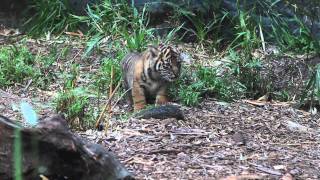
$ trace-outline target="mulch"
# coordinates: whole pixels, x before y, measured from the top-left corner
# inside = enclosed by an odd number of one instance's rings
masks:
[[[119,158],[132,173],[139,179],[216,179],[224,177],[242,179],[278,179],[288,176],[300,179],[320,179],[320,151],[319,130],[320,122],[319,117],[306,112],[295,109],[286,103],[267,103],[256,105],[243,101],[230,104],[218,102],[214,100],[205,100],[198,108],[183,108],[186,118],[185,120],[167,119],[162,120],[154,119],[136,119],[132,118],[124,122],[115,121],[105,137],[101,136],[92,140],[102,144],[117,154]],[[290,122],[298,123],[300,128],[291,127]]]

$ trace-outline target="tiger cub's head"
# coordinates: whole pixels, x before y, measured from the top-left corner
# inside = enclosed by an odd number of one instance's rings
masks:
[[[154,66],[156,71],[160,74],[160,78],[165,81],[169,82],[173,82],[174,81],[178,78],[180,74],[181,64],[182,60],[181,60],[179,51],[175,47],[167,45],[162,45],[161,43],[158,47],[159,53],[158,58],[156,61]]]

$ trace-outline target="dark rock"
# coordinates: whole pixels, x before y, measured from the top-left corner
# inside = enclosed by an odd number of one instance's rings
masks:
[[[235,145],[245,145],[246,143],[246,139],[245,135],[241,132],[237,132],[233,134],[232,137],[233,140]]]
[[[157,106],[149,109],[143,110],[133,115],[133,117],[141,119],[149,119],[151,118],[160,119],[175,118],[179,120],[184,120],[184,115],[179,106],[173,105],[164,105],[160,106]]]

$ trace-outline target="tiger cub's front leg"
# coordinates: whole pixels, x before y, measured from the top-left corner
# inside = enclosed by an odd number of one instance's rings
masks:
[[[138,111],[144,108],[146,104],[146,99],[145,95],[144,90],[140,85],[138,81],[133,81],[132,97],[133,101],[134,111]]]
[[[166,91],[167,87],[161,87],[157,93],[156,98],[156,104],[159,105],[166,104],[168,101],[167,94],[166,96]]]

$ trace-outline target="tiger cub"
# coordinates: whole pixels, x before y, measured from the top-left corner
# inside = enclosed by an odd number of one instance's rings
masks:
[[[124,83],[124,87],[128,92],[128,98],[130,105],[133,105],[134,111],[142,110],[146,104],[154,103],[154,99],[156,104],[164,104],[168,102],[167,95],[166,91],[169,83],[174,81],[178,78],[180,74],[181,64],[182,58],[181,60],[180,55],[175,48],[170,46],[164,45],[160,45],[157,47],[153,46],[149,46],[144,52],[140,53],[130,53],[123,58],[122,63],[122,67]]]

